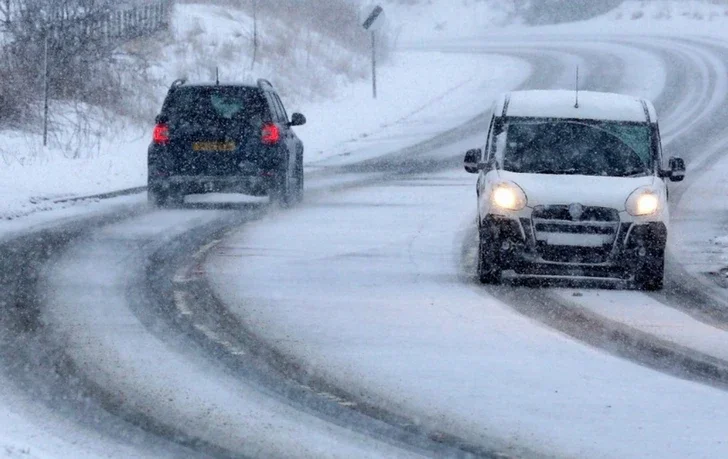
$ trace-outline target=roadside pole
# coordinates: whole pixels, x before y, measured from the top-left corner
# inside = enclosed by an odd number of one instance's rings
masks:
[[[376,58],[376,35],[374,31],[371,32],[372,50],[372,74],[373,94],[373,98],[376,99],[377,97],[377,84],[376,69],[377,65]]]
[[[372,88],[373,98],[377,99],[377,49],[376,30],[382,27],[384,20],[384,10],[380,5],[365,6],[362,10],[362,19],[363,17],[362,27],[371,33],[372,63]]]
[[[259,46],[258,39],[258,0],[253,0],[253,52],[251,66],[251,71],[254,70],[257,57],[258,47]]]
[[[44,43],[44,106],[43,129],[43,146],[47,147],[48,129],[49,100],[49,65],[48,46],[49,38],[47,32]]]

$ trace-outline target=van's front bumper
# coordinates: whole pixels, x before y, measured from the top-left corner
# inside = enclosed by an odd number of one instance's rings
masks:
[[[531,218],[518,218],[495,215],[489,215],[481,221],[480,229],[483,240],[492,245],[492,253],[496,254],[499,266],[505,271],[511,270],[520,275],[531,276],[570,276],[627,279],[652,257],[659,256],[664,252],[667,236],[667,226],[662,222],[635,222],[615,221],[608,225],[610,230],[589,227],[581,229],[578,224],[564,225],[555,225],[572,232],[564,233],[538,231],[545,226]]]

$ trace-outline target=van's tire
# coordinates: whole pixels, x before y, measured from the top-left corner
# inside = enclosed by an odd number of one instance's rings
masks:
[[[500,284],[502,279],[502,270],[496,253],[493,249],[492,244],[487,241],[481,231],[479,235],[477,272],[479,282],[483,284],[494,285]]]
[[[665,252],[663,248],[649,255],[647,259],[634,274],[634,282],[635,286],[638,290],[649,291],[658,291],[663,289],[664,285]]]

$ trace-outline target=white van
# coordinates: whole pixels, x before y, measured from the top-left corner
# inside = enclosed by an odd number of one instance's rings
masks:
[[[656,111],[649,101],[617,94],[552,90],[510,92],[494,103],[485,149],[468,150],[465,159],[465,171],[479,174],[477,185],[479,237],[478,276],[482,283],[499,283],[504,270],[521,276],[550,277],[572,276],[631,280],[640,289],[657,290],[663,287],[664,257],[669,217],[666,178],[676,182],[684,179],[685,165],[681,158],[670,158],[668,170],[663,169],[662,149]]]

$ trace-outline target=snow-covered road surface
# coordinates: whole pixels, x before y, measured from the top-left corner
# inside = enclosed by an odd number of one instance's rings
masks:
[[[432,429],[456,434],[475,444],[494,436],[527,448],[552,454],[583,457],[686,457],[699,450],[717,456],[728,454],[723,425],[714,421],[728,408],[728,393],[667,376],[584,346],[519,315],[472,282],[464,282],[459,249],[472,223],[472,179],[458,172],[436,176],[414,177],[381,186],[324,197],[272,221],[256,222],[215,248],[207,270],[223,303],[276,348],[309,366],[309,371],[362,398],[365,402],[392,407]],[[640,293],[598,291],[592,295],[624,294],[635,308],[645,302]],[[296,244],[282,245],[280,241],[296,227]],[[529,290],[517,299],[529,301]]]
[[[201,448],[203,452],[231,455],[278,457],[295,453],[307,457],[358,457],[404,455],[402,451],[371,440],[282,404],[266,394],[264,388],[250,387],[233,374],[198,355],[186,339],[180,340],[176,330],[167,331],[156,310],[159,306],[148,302],[140,289],[148,272],[148,256],[191,229],[209,225],[223,218],[219,211],[195,211],[177,210],[154,213],[107,226],[92,238],[72,247],[48,272],[46,286],[52,298],[46,305],[49,311],[43,320],[55,324],[57,332],[65,337],[66,351],[89,378],[117,397],[126,410],[141,412],[179,431],[178,435],[215,448]],[[224,222],[228,225],[242,222],[238,218]],[[107,267],[99,272],[98,265]]]
[[[281,213],[253,205],[195,205],[181,210],[151,211],[140,205],[80,224],[68,233],[49,229],[43,240],[11,240],[3,246],[14,306],[33,306],[28,315],[42,326],[8,332],[7,339],[36,344],[42,362],[58,357],[72,369],[56,378],[7,376],[30,391],[49,391],[48,398],[90,387],[85,399],[68,401],[66,406],[88,406],[84,429],[96,429],[110,443],[109,455],[124,456],[129,432],[142,432],[127,443],[134,452],[178,454],[276,456],[384,456],[473,454],[558,455],[601,457],[718,457],[728,455],[728,443],[724,439],[728,399],[723,380],[658,365],[615,337],[597,341],[544,318],[536,300],[545,299],[568,311],[584,311],[597,324],[616,322],[629,339],[636,332],[690,353],[686,358],[709,357],[722,366],[725,322],[718,313],[726,293],[707,281],[702,289],[715,297],[711,309],[696,311],[704,303],[683,293],[694,280],[677,272],[699,264],[700,251],[685,255],[680,238],[672,237],[668,290],[660,295],[581,288],[535,290],[511,285],[486,290],[472,280],[474,180],[461,171],[461,151],[482,144],[484,114],[460,126],[430,124],[437,137],[389,155],[378,155],[376,142],[366,145],[359,160],[321,164],[309,174],[307,204]],[[513,75],[513,84],[532,88],[571,87],[574,62],[583,67],[586,88],[629,92],[655,98],[668,150],[694,161],[690,173],[706,180],[726,138],[720,115],[727,95],[724,46],[703,40],[614,36],[591,37],[562,35],[553,38],[516,36],[483,41],[439,43],[432,48],[450,53],[509,55],[527,62],[533,73]],[[695,234],[679,216],[706,192],[692,192],[697,181],[690,177],[675,193],[676,234]],[[46,367],[20,351],[15,364],[26,364],[26,376]],[[78,446],[82,453],[93,456],[98,444]],[[0,437],[0,445],[24,438],[22,430],[17,437]],[[695,217],[714,226],[707,209]],[[214,290],[208,292],[205,271]],[[444,112],[443,121],[457,118]]]
[[[531,450],[558,455],[598,457],[718,457],[728,454],[721,420],[728,404],[724,390],[700,385],[683,377],[725,386],[727,327],[699,320],[688,313],[695,305],[630,291],[551,289],[546,292],[511,286],[486,290],[470,281],[475,243],[473,181],[459,172],[441,174],[400,176],[383,185],[318,197],[305,207],[271,219],[253,223],[215,248],[208,264],[210,278],[222,302],[272,346],[367,403],[393,407],[431,429],[445,431],[475,444],[495,437]],[[666,39],[633,40],[627,50],[596,43],[539,42],[540,48],[609,50],[619,55],[623,66],[634,67],[646,51],[667,67],[662,79],[623,71],[632,81],[601,81],[600,89],[644,88],[658,103],[668,153],[678,151],[695,164],[690,171],[699,175],[716,153],[707,145],[722,128],[718,115],[726,96],[722,50],[704,43]],[[560,324],[539,318],[550,311],[524,312],[525,307],[538,308],[541,294],[573,310],[584,310],[597,325],[616,321],[622,334],[602,342],[563,330],[567,337],[544,328],[542,321],[560,331]],[[641,355],[631,357],[638,365],[617,357],[657,352],[635,337],[650,339],[652,344],[674,347],[678,357],[693,360],[660,364]],[[707,360],[723,375],[701,374],[697,365]],[[444,163],[453,155],[436,149],[430,152]],[[671,290],[693,281],[671,277]],[[690,199],[676,191],[682,206],[691,207]],[[295,228],[296,244],[282,243]],[[503,301],[515,302],[523,316],[515,313]],[[579,340],[602,347],[606,353],[581,344]],[[447,49],[462,51],[468,45],[452,44]],[[579,331],[589,334],[588,320]],[[672,256],[671,266],[685,261]],[[480,145],[478,137],[472,137],[471,146]],[[664,371],[647,370],[641,363]]]

